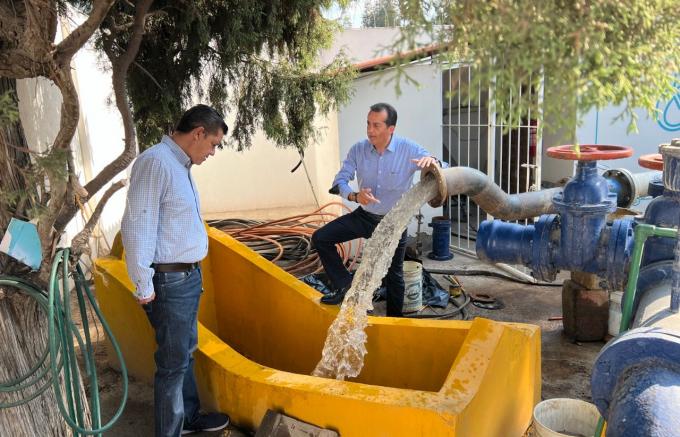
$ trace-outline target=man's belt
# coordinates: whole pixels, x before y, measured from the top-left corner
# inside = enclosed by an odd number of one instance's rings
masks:
[[[382,220],[383,217],[384,219],[384,215],[375,214],[365,210],[366,209],[361,208],[362,212],[366,214],[368,216],[376,220]]]
[[[155,263],[151,265],[155,272],[159,273],[178,272],[184,272],[194,270],[200,266],[199,261],[194,263]]]

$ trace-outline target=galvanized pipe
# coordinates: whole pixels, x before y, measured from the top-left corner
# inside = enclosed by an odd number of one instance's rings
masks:
[[[554,213],[556,210],[552,202],[553,196],[562,192],[562,187],[532,192],[528,192],[510,195],[504,192],[490,177],[478,170],[467,167],[454,167],[442,169],[437,166],[430,166],[422,171],[421,180],[430,175],[434,176],[438,184],[438,194],[428,202],[433,207],[440,207],[448,197],[461,194],[469,196],[482,210],[496,218],[507,220],[525,219],[545,214]]]
[[[634,201],[641,197],[647,196],[649,188],[650,182],[661,177],[661,172],[657,171],[649,171],[638,173],[633,173],[626,169],[622,168],[618,168],[605,171],[602,176],[607,180],[610,190],[617,194],[617,206],[621,208],[628,208],[633,205]]]

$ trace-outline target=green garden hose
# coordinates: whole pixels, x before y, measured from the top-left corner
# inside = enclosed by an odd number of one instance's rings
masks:
[[[59,410],[67,424],[73,429],[76,435],[99,435],[110,429],[120,417],[124,409],[128,394],[128,382],[127,371],[121,351],[86,282],[81,267],[77,263],[74,271],[69,272],[69,249],[59,249],[54,259],[47,293],[34,285],[20,278],[0,275],[0,287],[17,289],[34,299],[48,318],[48,339],[47,346],[36,364],[24,375],[6,382],[0,382],[0,393],[20,393],[30,388],[32,392],[18,401],[4,403],[0,402],[0,408],[9,408],[24,404],[36,398],[52,385]],[[123,383],[122,399],[116,412],[106,424],[101,425],[101,412],[96,369],[86,310],[86,297],[100,322],[114,349],[120,364]],[[90,378],[90,399],[89,403],[92,421],[90,429],[86,427],[85,406],[89,401],[81,396],[81,372],[78,365],[74,337],[82,352],[85,369],[84,377]],[[84,331],[84,339],[80,334],[78,328],[72,319],[70,301],[71,291],[68,285],[69,273],[74,280],[80,314]],[[63,394],[60,381],[63,377]]]

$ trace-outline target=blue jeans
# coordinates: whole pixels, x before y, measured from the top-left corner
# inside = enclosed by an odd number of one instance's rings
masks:
[[[184,422],[189,424],[197,418],[200,404],[193,369],[193,353],[197,346],[197,315],[199,302],[202,291],[202,276],[200,268],[185,272],[156,273],[153,279],[155,300],[143,306],[154,330],[158,348],[154,356],[156,367],[154,382],[154,394],[155,436],[160,437],[173,437],[180,436]]]
[[[352,212],[335,219],[313,233],[312,240],[313,244],[317,251],[325,271],[335,288],[345,288],[351,286],[352,276],[346,268],[336,248],[336,244],[359,238],[369,238],[381,220],[380,216],[370,214],[359,207]],[[387,290],[386,297],[386,316],[398,317],[402,316],[405,287],[403,275],[403,265],[405,253],[407,233],[406,229],[402,234],[384,282]]]

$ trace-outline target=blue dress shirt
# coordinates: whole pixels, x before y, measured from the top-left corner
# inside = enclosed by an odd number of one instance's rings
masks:
[[[121,231],[129,277],[136,286],[136,297],[141,298],[150,297],[153,292],[153,274],[152,263],[192,263],[200,261],[207,255],[208,247],[207,233],[200,214],[199,197],[195,182],[190,174],[191,161],[188,155],[168,136],[164,136],[161,142],[140,154],[132,168],[126,206],[121,225]]]
[[[332,186],[338,185],[340,195],[345,199],[353,191],[349,184],[356,175],[360,189],[371,188],[371,192],[380,202],[362,206],[363,209],[371,213],[382,215],[387,214],[397,202],[404,192],[411,188],[414,173],[419,170],[418,166],[410,160],[431,156],[430,152],[415,142],[406,138],[393,135],[388,146],[381,156],[367,138],[355,144],[350,149],[341,169],[335,177]]]

